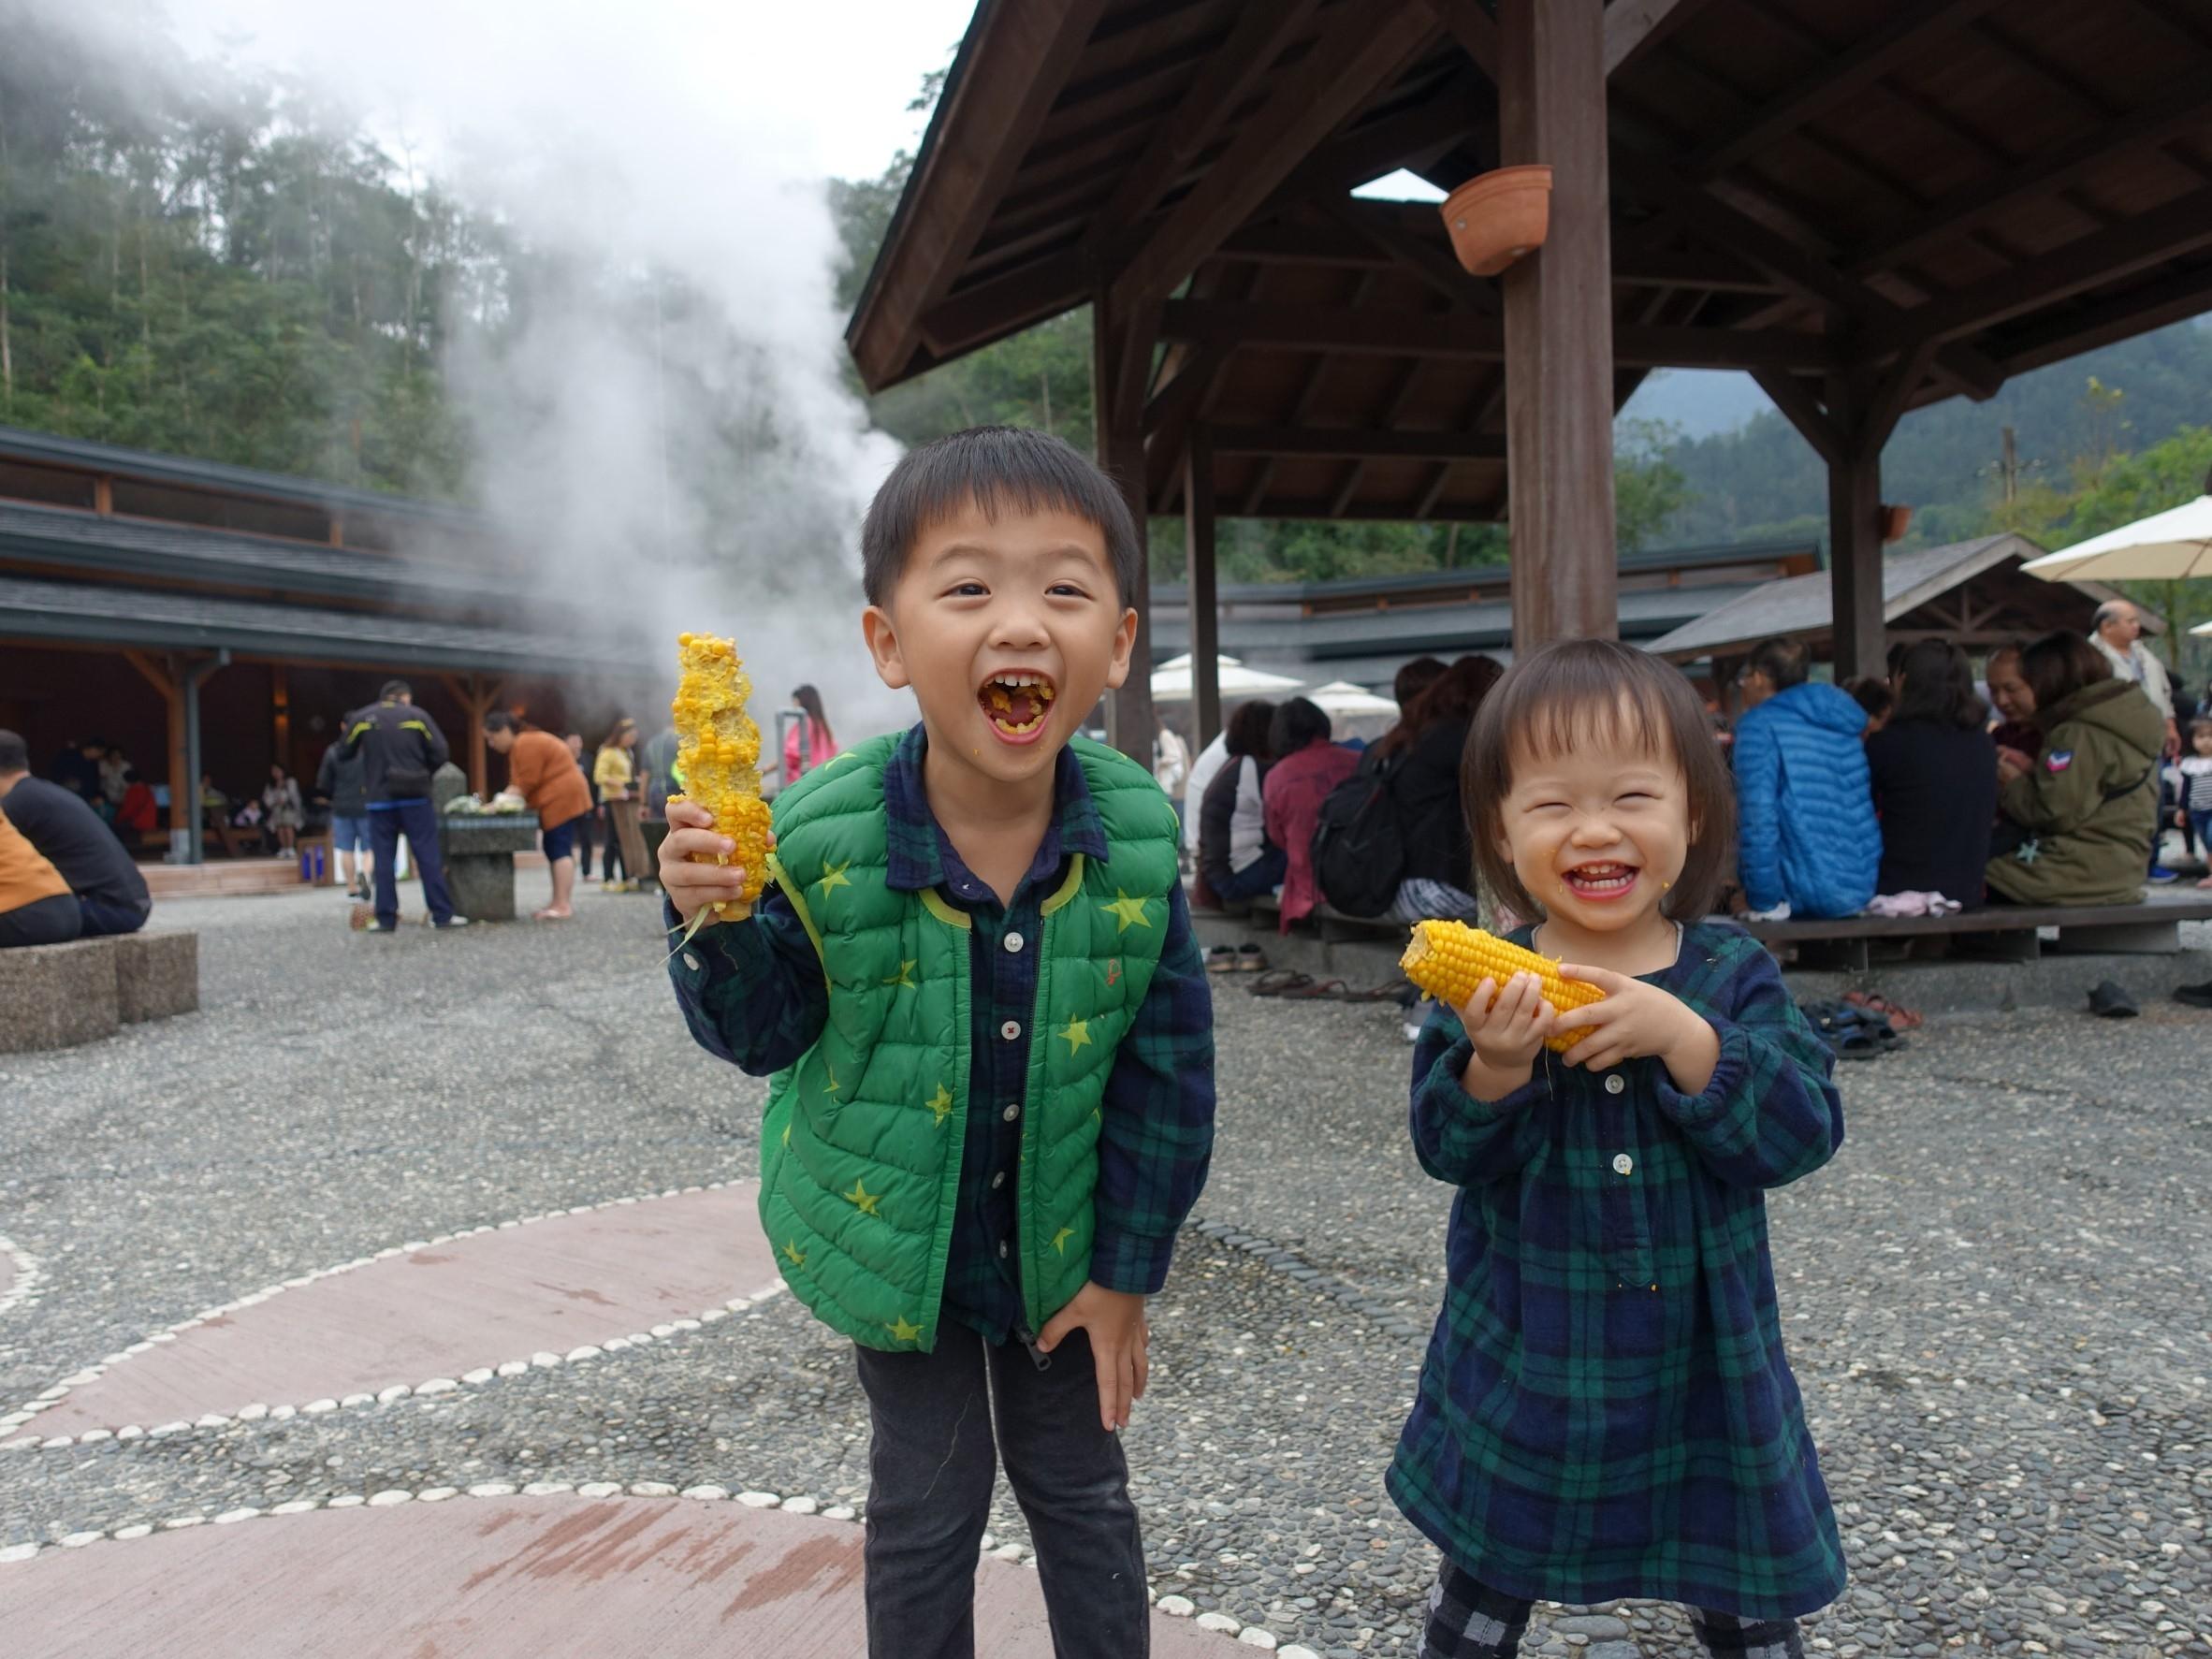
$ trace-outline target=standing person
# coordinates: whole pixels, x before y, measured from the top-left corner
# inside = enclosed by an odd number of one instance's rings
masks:
[[[1552,645],[1519,662],[1483,703],[1469,747],[1463,794],[1485,884],[1518,914],[1542,918],[1510,936],[1604,998],[1560,1016],[1529,972],[1482,981],[1461,1007],[1433,1006],[1415,1049],[1410,1121],[1419,1162],[1458,1191],[1446,1235],[1448,1288],[1386,1487],[1403,1512],[1445,1555],[1421,1652],[1429,1659],[1506,1659],[1516,1652],[1534,1598],[1582,1604],[1637,1597],[1687,1603],[1701,1647],[1734,1659],[1803,1659],[1797,1619],[1833,1601],[1846,1582],[1840,1534],[1783,1339],[1763,1193],[1811,1174],[1832,1157],[1844,1135],[1831,1055],[1799,1012],[1771,956],[1737,926],[1705,920],[1727,870],[1732,806],[1726,772],[1690,683],[1671,666],[1612,640]],[[1579,1040],[1560,1055],[1543,1046],[1556,1030]]]
[[[1865,712],[1847,691],[1809,679],[1809,655],[1802,642],[1777,636],[1755,647],[1738,680],[1746,708],[1737,722],[1733,749],[1740,849],[1740,881],[1752,913],[1768,918],[1846,917],[1857,913],[1874,896],[1882,848],[1880,826],[1874,815],[1864,744]]]
[[[1262,783],[1273,757],[1269,744],[1275,706],[1260,699],[1240,704],[1223,727],[1228,760],[1205,789],[1198,823],[1197,865],[1215,898],[1223,905],[1242,904],[1274,889],[1283,880],[1288,860],[1282,848],[1267,840]]]
[[[2138,684],[2114,677],[2108,657],[2074,633],[2061,631],[2035,640],[2023,654],[2022,670],[2034,694],[2037,721],[2045,733],[2043,753],[2024,765],[2012,754],[1999,757],[2000,807],[2008,826],[1985,871],[1991,897],[2022,904],[2113,904],[2140,902],[2145,879],[2142,853],[2158,820],[2157,773],[2163,728],[2162,718]]]
[[[2127,600],[2112,600],[2100,605],[2094,615],[2089,641],[2111,666],[2115,678],[2137,684],[2163,720],[2164,735],[2161,756],[2170,760],[2178,754],[2180,746],[2173,691],[2164,663],[2142,640],[2143,627],[2139,609]],[[2154,884],[2168,884],[2176,880],[2176,873],[2160,864],[2159,851],[2162,813],[2154,821],[2147,879]]]
[[[551,903],[533,913],[536,920],[570,920],[575,874],[574,848],[578,826],[589,821],[590,801],[585,779],[565,742],[546,732],[523,728],[515,716],[504,710],[491,710],[483,721],[487,744],[508,760],[510,784],[538,815],[552,886]]]
[[[107,824],[85,800],[60,785],[30,776],[25,740],[13,732],[0,730],[0,811],[43,860],[57,871],[80,915],[80,924],[69,937],[99,937],[135,933],[143,927],[153,907],[149,891],[138,867]]]
[[[396,678],[382,686],[379,701],[348,716],[341,754],[361,756],[373,856],[374,905],[371,932],[396,932],[399,915],[395,858],[403,833],[433,925],[443,928],[467,925],[469,919],[455,914],[443,873],[436,816],[429,798],[431,776],[449,757],[448,744],[431,716],[413,705],[410,686]]]
[[[54,866],[0,811],[0,949],[71,942],[80,937],[82,924],[80,907]]]
[[[1404,864],[1390,919],[1410,923],[1428,918],[1453,918],[1477,923],[1480,907],[1473,891],[1476,866],[1459,784],[1467,739],[1482,701],[1505,673],[1493,659],[1477,655],[1462,657],[1414,698],[1402,721],[1375,745],[1375,763],[1390,768],[1390,787],[1397,813]]]
[[[1865,741],[1871,795],[1880,822],[1882,847],[1876,891],[1887,895],[1936,892],[1971,910],[1982,904],[1990,828],[1997,808],[1997,752],[1964,651],[1938,639],[1911,644],[1901,656],[1894,710],[1887,723]]]
[[[2188,733],[2191,752],[2179,760],[2176,768],[2179,774],[2177,822],[2190,831],[2202,857],[2212,865],[2212,719],[2192,718]],[[2197,882],[2198,888],[2212,888],[2212,872]]]
[[[327,745],[319,762],[314,792],[331,812],[329,832],[334,854],[339,861],[346,892],[351,898],[365,901],[370,897],[368,866],[371,855],[371,833],[363,756],[357,751],[346,752],[342,724],[340,736]]]
[[[1287,864],[1280,899],[1279,932],[1288,933],[1292,924],[1314,910],[1321,899],[1312,863],[1311,845],[1322,804],[1335,785],[1359,766],[1360,756],[1331,742],[1332,727],[1327,713],[1302,696],[1279,704],[1272,723],[1270,747],[1277,757],[1262,786],[1267,837],[1287,853]]]
[[[640,824],[640,804],[634,757],[639,733],[634,720],[625,717],[618,720],[595,756],[594,774],[609,824],[605,891],[634,892],[647,878],[648,865]],[[613,879],[618,854],[626,873],[622,879]]]
[[[294,856],[298,833],[304,820],[304,807],[298,782],[282,764],[271,764],[269,780],[261,793],[267,822],[278,843],[278,856]]]
[[[817,689],[812,684],[801,684],[792,691],[793,700],[804,711],[805,720],[785,732],[779,787],[788,788],[805,773],[824,764],[840,751]]]
[[[668,962],[688,1026],[703,1046],[757,1076],[777,1072],[763,1127],[762,1220],[793,1295],[854,1343],[872,1427],[865,1588],[873,1659],[952,1659],[973,1652],[975,1562],[999,1463],[1029,1521],[1058,1659],[1135,1659],[1149,1647],[1143,1549],[1121,1433],[1148,1380],[1145,1298],[1159,1291],[1209,1164],[1215,1110],[1211,998],[1178,874],[1173,815],[1145,767],[1077,734],[1099,697],[1128,674],[1142,547],[1120,489],[1082,455],[1052,436],[1000,428],[959,433],[909,453],[880,489],[863,528],[865,633],[884,683],[915,691],[922,720],[785,788],[774,803],[778,881],[746,920],[717,922],[708,905],[736,894],[743,871],[705,862],[731,850],[696,803],[673,803],[662,867],[671,921],[701,920],[714,932]]]
[[[588,811],[576,825],[576,834],[579,879],[588,882],[591,878],[594,846],[603,815],[598,789],[584,760],[584,741],[580,734],[569,733],[563,741],[586,785],[589,805]]]
[[[1153,745],[1152,766],[1154,777],[1171,803],[1177,802],[1189,771],[1190,752],[1180,735],[1168,723],[1164,709],[1155,706],[1156,729]],[[1178,808],[1178,833],[1181,839],[1180,812]]]

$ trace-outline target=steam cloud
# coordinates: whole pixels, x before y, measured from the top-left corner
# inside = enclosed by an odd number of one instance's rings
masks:
[[[298,73],[322,95],[359,111],[374,134],[473,211],[498,215],[531,250],[539,277],[496,353],[458,334],[446,371],[476,437],[481,503],[527,546],[534,594],[647,637],[673,679],[674,634],[686,628],[735,635],[756,685],[754,713],[764,723],[797,682],[819,683],[842,740],[907,722],[911,701],[880,686],[859,641],[858,525],[868,498],[897,455],[842,380],[841,317],[833,307],[837,239],[792,88],[778,80],[772,8],[683,0],[617,10],[570,0],[388,0],[372,12],[331,0],[174,0],[167,17],[185,47]],[[111,31],[96,5],[72,26]],[[649,732],[662,711],[636,710]]]

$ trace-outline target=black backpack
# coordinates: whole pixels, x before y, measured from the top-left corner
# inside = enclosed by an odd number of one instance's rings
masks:
[[[1324,800],[1311,843],[1311,858],[1317,883],[1327,903],[1345,915],[1364,918],[1380,917],[1394,903],[1405,864],[1398,810],[1391,788],[1391,764],[1370,749],[1356,771],[1340,781]]]

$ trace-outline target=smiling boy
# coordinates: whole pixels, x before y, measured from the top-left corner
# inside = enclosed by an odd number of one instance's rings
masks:
[[[1163,1285],[1175,1235],[1206,1177],[1214,1113],[1211,1001],[1177,873],[1175,817],[1147,768],[1075,735],[1083,717],[1128,674],[1138,616],[1128,604],[1141,550],[1123,497],[1088,459],[1043,433],[987,427],[947,437],[905,457],[876,496],[863,531],[866,640],[883,682],[915,691],[922,722],[844,753],[778,796],[771,889],[749,921],[709,924],[670,961],[680,1006],[697,1041],[752,1074],[775,1073],[763,1132],[762,1219],[793,1294],[854,1345],[872,1424],[866,1587],[870,1653],[905,1659],[966,1659],[974,1649],[973,1573],[999,1460],[1030,1523],[1057,1655],[1124,1659],[1148,1652],[1144,1561],[1118,1432],[1147,1381],[1145,1298]],[[735,893],[740,871],[688,858],[728,851],[700,808],[673,802],[661,871],[675,921]]]

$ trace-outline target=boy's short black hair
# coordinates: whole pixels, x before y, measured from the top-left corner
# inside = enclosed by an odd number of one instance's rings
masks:
[[[930,527],[971,503],[992,521],[1004,512],[1066,511],[1099,530],[1123,605],[1130,604],[1140,578],[1138,532],[1126,500],[1112,479],[1072,445],[1049,433],[1004,426],[982,426],[951,434],[908,452],[879,488],[867,512],[862,532],[863,584],[869,604],[885,604],[919,538]]]
[[[521,731],[520,723],[515,715],[504,709],[492,709],[486,714],[483,720],[483,729],[488,733]]]
[[[1549,757],[1570,751],[1594,734],[1633,737],[1673,760],[1684,780],[1690,817],[1689,845],[1683,870],[1661,901],[1663,914],[1681,923],[1699,922],[1711,910],[1733,866],[1735,800],[1731,779],[1699,698],[1680,669],[1618,641],[1588,639],[1556,642],[1518,662],[1482,700],[1470,733],[1462,771],[1462,793],[1477,870],[1504,905],[1524,918],[1541,915],[1543,907],[1526,892],[1504,846],[1504,806],[1512,787],[1514,764],[1522,756]]]

